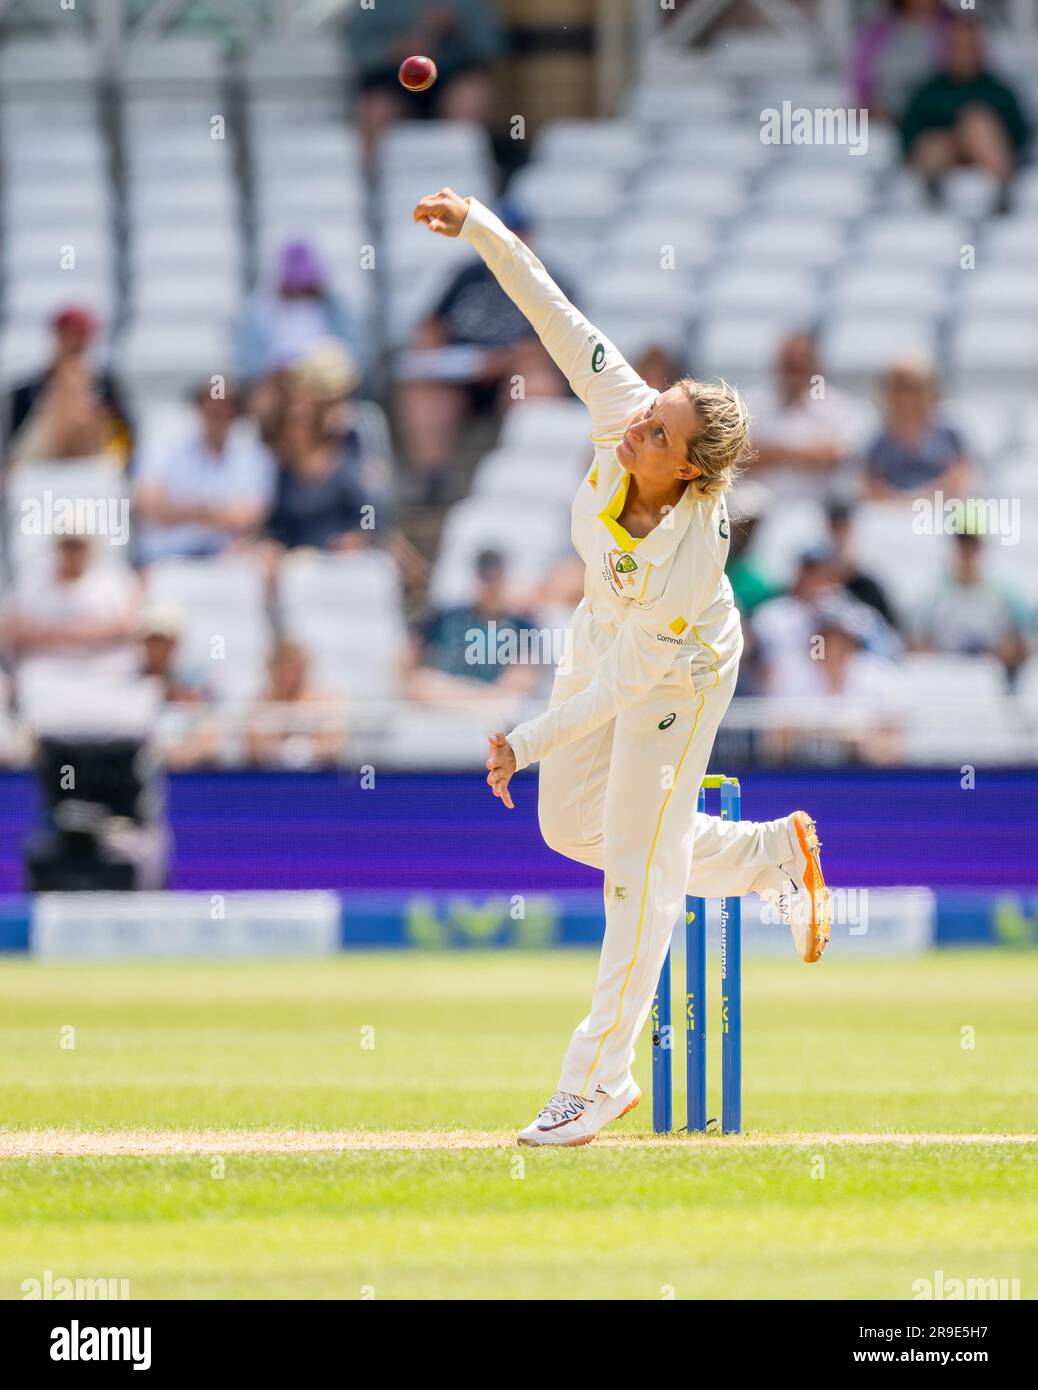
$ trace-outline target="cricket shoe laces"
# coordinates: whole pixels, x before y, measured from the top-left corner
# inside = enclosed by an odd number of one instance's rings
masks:
[[[548,1120],[553,1127],[573,1120],[582,1113],[590,1102],[578,1094],[557,1091],[539,1112],[538,1120]]]

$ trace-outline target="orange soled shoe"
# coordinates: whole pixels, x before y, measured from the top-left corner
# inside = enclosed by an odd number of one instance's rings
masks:
[[[821,843],[815,822],[806,811],[798,810],[791,814],[789,822],[792,857],[779,866],[790,881],[789,891],[781,895],[780,900],[784,918],[792,931],[796,948],[801,959],[809,963],[819,961],[830,940],[832,908],[830,891],[826,886],[820,862]]]

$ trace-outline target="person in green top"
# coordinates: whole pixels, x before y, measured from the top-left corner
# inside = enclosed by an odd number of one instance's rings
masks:
[[[1002,186],[1002,211],[1008,207],[1008,188],[1030,135],[1029,123],[1012,88],[987,69],[982,29],[970,18],[956,18],[948,27],[945,37],[943,62],[938,72],[914,91],[901,120],[901,135],[906,155],[922,173],[935,200],[939,195],[941,177],[953,166],[966,165],[988,170]]]

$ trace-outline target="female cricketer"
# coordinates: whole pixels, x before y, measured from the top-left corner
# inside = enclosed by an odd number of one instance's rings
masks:
[[[725,499],[748,441],[748,412],[732,386],[682,379],[658,395],[644,383],[611,343],[570,303],[529,248],[481,203],[445,188],[419,201],[413,216],[436,233],[468,240],[530,323],[590,414],[594,459],[572,503],[572,540],[586,567],[584,596],[572,620],[572,661],[557,672],[548,711],[490,740],[487,782],[510,809],[509,782],[516,770],[540,762],[539,817],[544,841],[556,851],[604,871],[605,933],[590,1011],[575,1030],[564,1059],[556,1092],[518,1140],[525,1145],[581,1145],[640,1101],[632,1072],[635,1040],[646,1022],[658,977],[687,894],[709,897],[759,892],[780,904],[802,960],[818,961],[828,942],[831,916],[814,823],[803,810],[773,822],[726,821],[697,812],[697,798],[719,724],[733,696],[742,644],[740,621],[725,571],[730,527]]]

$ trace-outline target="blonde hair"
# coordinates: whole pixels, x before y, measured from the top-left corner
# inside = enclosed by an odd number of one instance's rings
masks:
[[[684,378],[676,382],[703,423],[701,431],[687,441],[687,461],[701,471],[688,485],[703,499],[712,499],[728,491],[741,473],[739,464],[748,450],[750,417],[746,405],[735,387],[723,380],[715,383]]]

